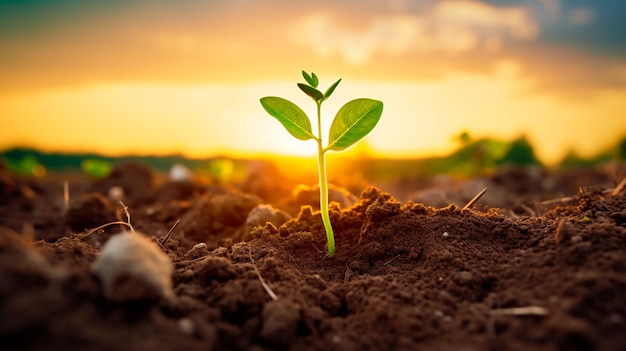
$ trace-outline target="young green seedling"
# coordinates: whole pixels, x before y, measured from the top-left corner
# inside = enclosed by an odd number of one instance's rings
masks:
[[[328,254],[332,257],[335,251],[334,235],[328,210],[328,190],[325,161],[326,151],[340,151],[348,148],[368,134],[376,125],[382,115],[383,103],[377,100],[361,98],[350,101],[341,107],[333,120],[329,131],[328,144],[323,148],[321,130],[321,106],[324,101],[329,98],[341,81],[341,78],[334,83],[323,93],[317,89],[319,82],[318,77],[313,73],[301,72],[307,84],[303,83],[297,84],[300,89],[315,101],[317,109],[317,135],[313,134],[310,119],[302,109],[290,101],[283,98],[271,96],[261,98],[260,101],[263,107],[271,116],[276,118],[287,130],[291,135],[300,140],[307,140],[312,139],[316,141],[318,153],[317,155],[320,193],[320,211],[327,238]]]

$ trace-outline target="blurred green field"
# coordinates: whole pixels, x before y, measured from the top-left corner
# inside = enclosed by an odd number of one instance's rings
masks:
[[[472,140],[466,133],[459,136],[459,148],[447,156],[440,157],[405,159],[372,158],[365,156],[354,157],[330,154],[328,158],[328,170],[330,178],[352,177],[371,182],[383,182],[415,176],[432,176],[440,174],[462,177],[470,177],[489,174],[504,165],[526,166],[535,165],[552,169],[591,168],[613,161],[618,162],[626,161],[626,137],[615,145],[590,157],[582,157],[573,152],[568,153],[561,161],[553,165],[544,165],[536,155],[533,147],[524,136],[513,140],[483,139]],[[67,173],[85,173],[94,178],[103,178],[117,164],[125,162],[138,162],[146,165],[158,172],[168,172],[174,164],[184,165],[195,173],[223,181],[237,181],[245,177],[251,164],[263,161],[272,163],[290,178],[314,183],[316,178],[316,164],[313,158],[286,157],[282,156],[266,160],[231,158],[224,156],[200,159],[196,158],[188,158],[181,155],[156,156],[152,155],[131,155],[120,157],[112,157],[95,154],[81,153],[63,153],[47,152],[29,148],[12,148],[0,152],[0,159],[9,172],[23,176],[42,176],[46,174]]]

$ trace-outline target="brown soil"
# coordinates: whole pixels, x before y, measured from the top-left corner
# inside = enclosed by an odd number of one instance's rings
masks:
[[[604,171],[550,173],[535,169],[508,169],[491,176],[469,180],[429,180],[427,189],[407,180],[365,188],[355,197],[338,187],[333,193],[337,202],[330,208],[338,249],[334,258],[325,255],[325,236],[316,205],[315,190],[283,182],[276,173],[271,176],[279,185],[255,175],[240,184],[226,186],[208,182],[180,183],[167,182],[138,165],[120,165],[109,179],[95,183],[76,175],[70,179],[70,206],[65,206],[62,179],[16,179],[0,169],[0,346],[1,350],[498,350],[626,350],[626,191],[616,187],[620,178]],[[103,293],[102,282],[89,270],[107,239],[124,228],[118,224],[88,236],[73,234],[114,220],[129,220],[113,198],[121,198],[130,213],[132,226],[161,244],[172,226],[181,219],[162,248],[174,263],[173,298],[135,300],[131,302],[109,301]],[[259,204],[269,204],[277,208],[275,224],[253,226],[247,214]],[[460,208],[485,185],[489,190],[470,210]]]

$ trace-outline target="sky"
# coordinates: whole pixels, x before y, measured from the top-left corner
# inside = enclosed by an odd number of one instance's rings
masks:
[[[348,100],[365,97],[384,101],[384,112],[376,128],[355,149],[383,158],[444,155],[458,146],[455,137],[466,130],[475,138],[488,137],[510,139],[525,135],[545,162],[556,162],[571,149],[586,157],[615,143],[626,135],[626,1],[539,0],[461,1],[358,0],[337,1],[251,0],[216,1],[112,0],[108,1],[48,0],[0,1],[0,150],[15,146],[30,146],[52,151],[121,154],[182,154],[194,157],[225,155],[254,157],[267,154],[314,155],[315,142],[296,140],[273,118],[266,114],[258,100],[264,96],[279,96],[292,100],[314,119],[315,103],[297,89],[296,83],[302,82],[301,69],[318,74],[321,91],[341,77],[343,82],[323,105],[322,136],[324,140],[335,112]]]

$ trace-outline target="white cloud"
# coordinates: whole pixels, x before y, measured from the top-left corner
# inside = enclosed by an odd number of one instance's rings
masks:
[[[473,1],[446,1],[438,3],[435,9],[433,15],[439,24],[445,26],[459,26],[467,30],[471,30],[475,31],[481,28],[491,32],[508,32],[518,39],[531,39],[537,36],[538,32],[538,26],[528,11],[523,8],[499,8],[484,3]]]
[[[294,42],[303,44],[311,48],[319,57],[328,58],[338,54],[348,62],[354,64],[365,64],[376,52],[391,55],[398,55],[411,52],[425,53],[440,52],[451,55],[478,50],[482,50],[492,53],[500,50],[505,39],[510,38],[517,40],[531,40],[539,35],[539,27],[529,10],[521,7],[501,8],[470,0],[462,1],[440,1],[426,11],[418,14],[396,13],[381,15],[372,15],[366,25],[357,28],[349,26],[342,17],[326,12],[320,12],[301,18],[291,27],[290,37]]]

